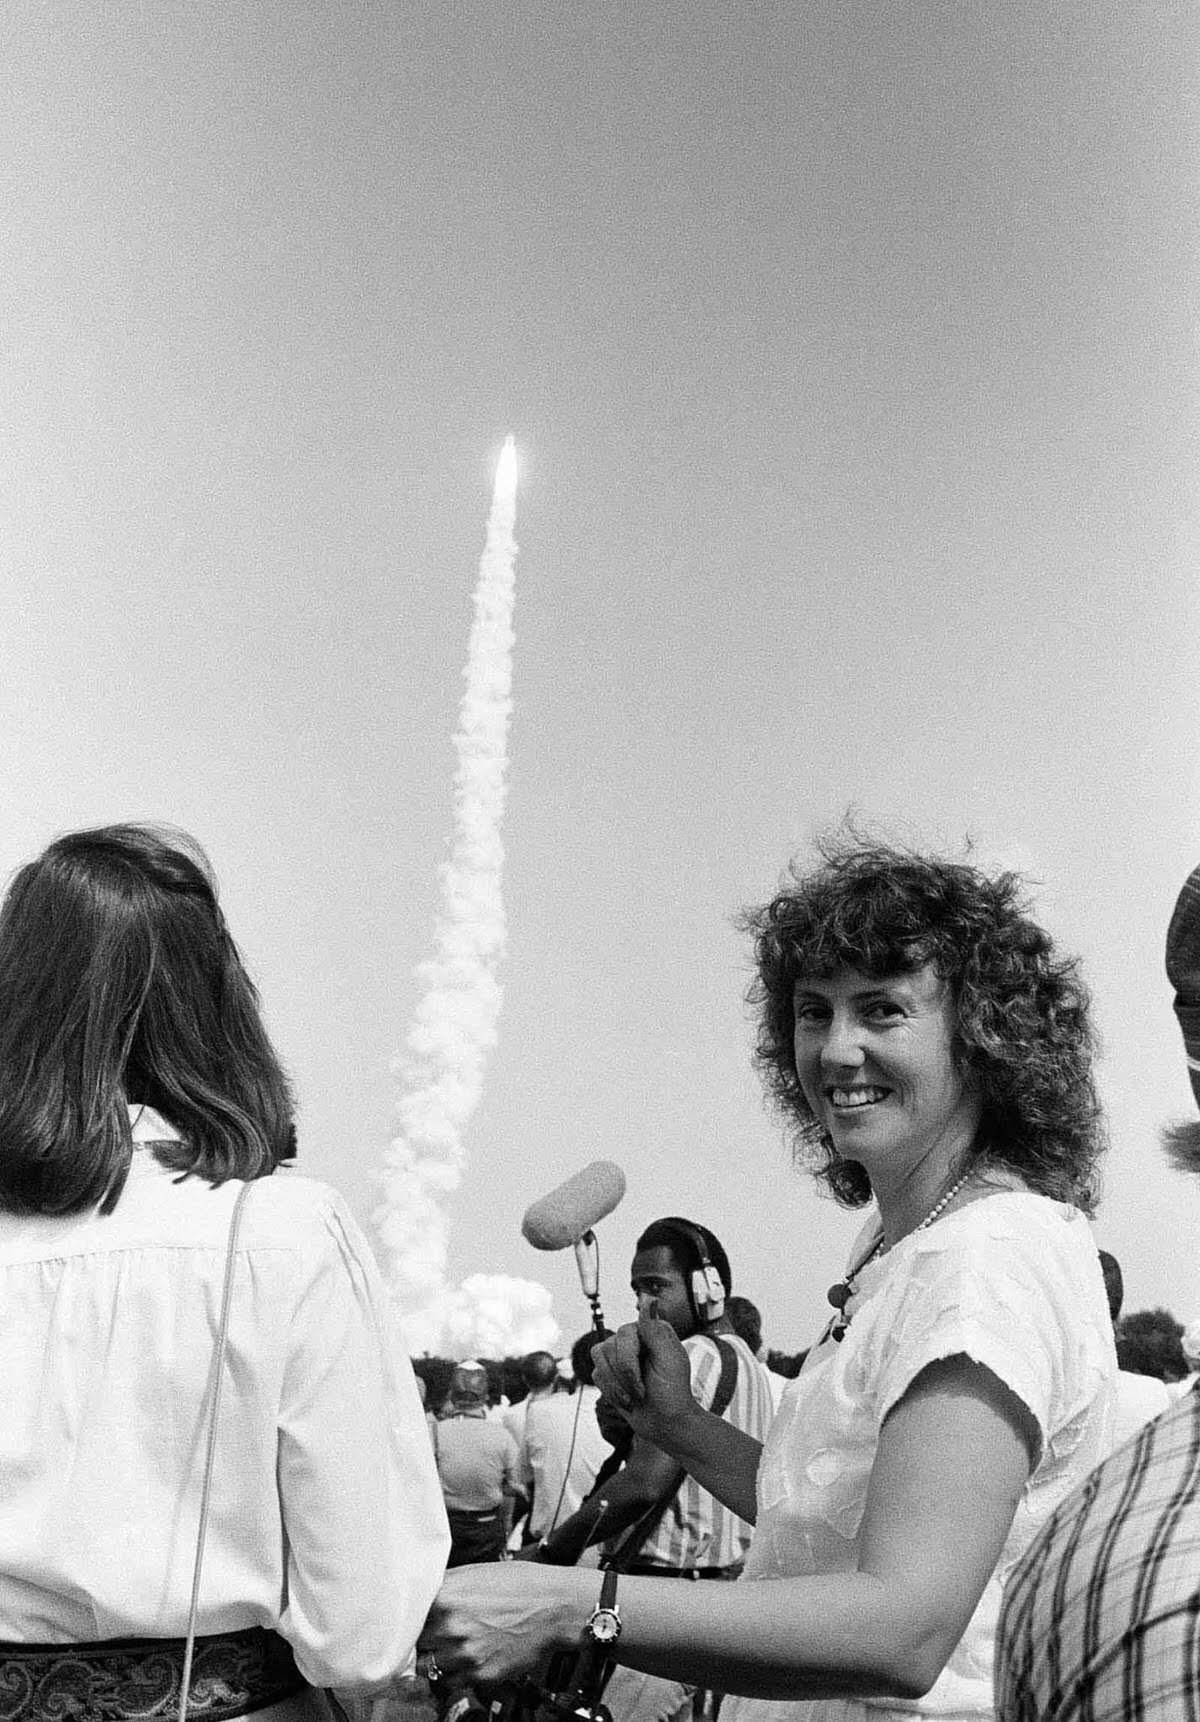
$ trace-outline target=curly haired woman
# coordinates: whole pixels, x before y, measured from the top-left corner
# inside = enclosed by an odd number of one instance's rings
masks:
[[[992,1643],[1004,1579],[1052,1508],[1108,1452],[1115,1359],[1103,1283],[1089,1224],[1100,1138],[1087,1000],[1074,968],[1026,911],[1014,876],[842,838],[744,924],[757,941],[760,1066],[802,1150],[840,1202],[874,1206],[830,1299],[835,1314],[786,1396],[763,1449],[694,1404],[667,1324],[643,1317],[597,1352],[597,1381],[634,1424],[757,1528],[742,1582],[730,1587],[621,1580],[619,1662],[731,1692],[721,1722],[829,1722],[926,1714],[975,1721],[992,1715]],[[595,1599],[592,1577],[533,1568],[447,1583],[425,1635],[443,1667],[501,1676],[543,1650],[573,1643]]]

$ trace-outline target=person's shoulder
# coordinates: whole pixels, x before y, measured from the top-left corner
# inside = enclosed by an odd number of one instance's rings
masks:
[[[1096,1257],[1096,1246],[1088,1217],[1074,1206],[1026,1189],[1000,1189],[989,1191],[940,1218],[936,1224],[912,1234],[914,1254],[944,1254],[968,1260],[978,1260],[981,1245],[988,1245],[1035,1261],[1050,1257]]]
[[[981,1196],[953,1211],[947,1218],[968,1219],[1000,1229],[1026,1231],[1031,1225],[1043,1229],[1089,1227],[1086,1215],[1072,1204],[1019,1185],[989,1184],[985,1182]]]
[[[553,1421],[560,1416],[562,1405],[571,1406],[573,1402],[573,1395],[557,1392],[545,1396],[528,1400],[523,1422],[524,1430],[536,1429],[542,1424]]]
[[[488,1432],[484,1439],[500,1452],[517,1454],[518,1444],[509,1430],[502,1422],[488,1418],[475,1420],[478,1424]]]
[[[693,1378],[710,1370],[719,1370],[722,1359],[721,1349],[716,1342],[718,1336],[708,1332],[698,1332],[687,1336],[681,1342],[688,1359]],[[730,1339],[732,1335],[721,1335],[721,1339]]]
[[[243,1221],[245,1241],[252,1247],[304,1248],[320,1238],[349,1235],[357,1242],[360,1232],[345,1200],[333,1186],[284,1168],[252,1183],[247,1194]]]
[[[714,1384],[719,1380],[727,1355],[731,1352],[739,1374],[766,1374],[766,1368],[743,1339],[734,1332],[710,1333],[691,1335],[682,1343],[689,1356],[694,1384],[699,1377],[706,1381],[711,1377]]]
[[[692,1356],[701,1355],[720,1360],[723,1346],[729,1346],[741,1357],[748,1357],[754,1360],[754,1354],[743,1339],[731,1330],[719,1332],[705,1331],[690,1335],[682,1341],[685,1350]]]
[[[876,1343],[888,1346],[896,1338],[898,1321],[918,1336],[967,1327],[1009,1334],[1014,1344],[1036,1346],[1039,1340],[1058,1348],[1068,1328],[1077,1338],[1071,1355],[1086,1353],[1107,1376],[1115,1372],[1111,1326],[1095,1240],[1090,1223],[1082,1211],[1027,1190],[995,1189],[941,1216],[934,1224],[910,1234],[878,1261],[879,1288],[871,1287],[870,1313]]]
[[[257,1207],[268,1213],[302,1217],[307,1214],[325,1215],[332,1212],[346,1212],[345,1200],[333,1186],[287,1168],[280,1168],[269,1176],[254,1181],[249,1199]]]
[[[746,1340],[735,1332],[730,1331],[707,1336],[715,1343],[720,1342],[716,1347],[719,1354],[724,1346],[734,1353],[739,1365],[748,1365],[756,1369],[766,1369]]]
[[[776,1398],[775,1383],[781,1379],[774,1376],[767,1365],[744,1339],[735,1334],[725,1334],[720,1337],[733,1349],[737,1359],[739,1370],[747,1379],[757,1379],[771,1396],[773,1404]]]
[[[904,1275],[911,1295],[935,1284],[985,1287],[988,1300],[1016,1308],[1053,1307],[1073,1321],[1085,1316],[1112,1338],[1094,1234],[1088,1216],[1073,1206],[1027,1190],[996,1190],[977,1198],[906,1239],[908,1267]]]

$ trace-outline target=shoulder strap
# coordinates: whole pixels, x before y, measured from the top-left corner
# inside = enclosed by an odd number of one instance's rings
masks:
[[[714,1335],[709,1335],[719,1352],[721,1360],[721,1373],[710,1409],[716,1416],[723,1416],[731,1402],[736,1388],[738,1376],[738,1356],[735,1348],[726,1340]]]
[[[178,1706],[178,1722],[187,1722],[190,1685],[203,1558],[210,1504],[219,1410],[223,1383],[237,1244],[244,1207],[252,1184],[247,1180],[238,1194],[230,1220],[220,1315],[213,1360],[213,1389],[202,1486],[200,1513]]]

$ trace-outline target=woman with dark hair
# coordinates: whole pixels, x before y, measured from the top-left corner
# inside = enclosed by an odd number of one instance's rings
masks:
[[[608,1650],[623,1664],[737,1693],[722,1710],[722,1722],[828,1722],[920,1714],[977,1719],[992,1716],[992,1640],[1005,1577],[1051,1509],[1108,1452],[1115,1360],[1102,1276],[1088,1223],[1100,1138],[1087,1001],[1074,969],[1026,912],[1014,877],[849,839],[824,845],[820,862],[743,921],[756,940],[760,1064],[803,1154],[842,1204],[873,1207],[831,1295],[834,1316],[786,1392],[764,1448],[701,1410],[690,1396],[679,1349],[667,1324],[644,1317],[597,1352],[597,1383],[635,1426],[756,1527],[743,1579],[731,1588],[621,1580],[620,1624]],[[516,1575],[466,1575],[445,1586],[424,1637],[443,1668],[494,1678],[577,1639],[596,1597],[588,1576],[529,1567]]]
[[[172,1715],[179,1699],[203,1498],[206,1521],[188,1709],[193,1717],[310,1718],[324,1710],[315,1688],[369,1686],[403,1670],[444,1566],[448,1540],[434,1463],[409,1363],[389,1338],[386,1300],[368,1245],[335,1191],[278,1168],[294,1153],[292,1094],[260,1018],[258,999],[224,921],[204,852],[183,834],[123,824],[65,836],[17,873],[0,910],[0,1253],[5,1337],[0,1443],[0,1709],[19,1717]],[[228,1264],[230,1275],[224,1368],[215,1368]],[[215,1398],[219,1399],[210,1489],[203,1479]]]

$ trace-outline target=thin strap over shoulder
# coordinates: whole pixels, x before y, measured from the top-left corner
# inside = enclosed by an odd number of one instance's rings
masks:
[[[201,1503],[178,1706],[178,1722],[187,1722],[189,1693],[205,1542],[209,1513],[219,1411],[222,1392],[236,1258],[236,1249],[245,1204],[252,1185],[248,1180],[239,1193],[230,1218],[219,1325],[214,1349],[212,1398],[201,1495]]]
[[[721,1371],[714,1397],[709,1409],[714,1415],[723,1416],[730,1404],[736,1388],[738,1373],[738,1356],[735,1348],[727,1341],[715,1335],[708,1335],[716,1346],[721,1360]]]

